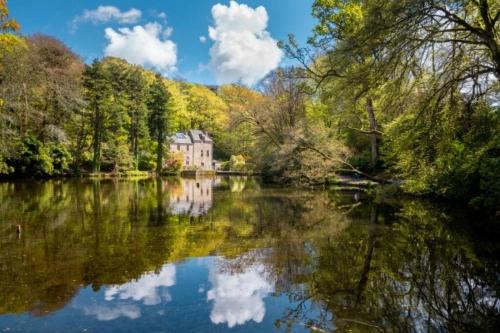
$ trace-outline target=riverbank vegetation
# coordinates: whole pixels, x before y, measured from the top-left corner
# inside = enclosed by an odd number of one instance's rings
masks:
[[[24,36],[17,34],[18,24],[8,17],[5,1],[0,2],[0,174],[40,176],[92,172],[159,171],[169,155],[165,144],[166,137],[173,132],[196,128],[208,131],[215,140],[215,158],[227,161],[233,156],[243,156],[246,163],[275,181],[308,184],[327,183],[340,174],[357,175],[381,183],[398,183],[408,193],[433,196],[466,202],[473,207],[495,213],[500,207],[500,117],[499,112],[500,42],[499,38],[500,5],[495,1],[427,1],[373,0],[355,1],[316,0],[311,8],[317,24],[307,45],[299,45],[292,36],[280,46],[299,66],[274,70],[254,89],[238,85],[211,87],[170,79],[117,58],[104,58],[87,65],[66,46],[52,37],[40,35]]]

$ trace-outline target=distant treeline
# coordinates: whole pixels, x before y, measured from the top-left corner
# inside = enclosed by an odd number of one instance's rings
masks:
[[[211,87],[165,79],[151,71],[115,58],[105,58],[87,66],[62,43],[50,37],[38,35],[26,38],[12,33],[18,28],[4,10],[1,18],[0,53],[0,174],[15,173],[33,175],[49,175],[80,171],[153,170],[159,168],[162,157],[169,158],[163,139],[171,133],[192,128],[208,131],[214,138],[216,159],[227,160],[233,155],[241,155],[254,168],[277,181],[310,184],[322,184],[331,181],[339,174],[360,175],[382,183],[395,183],[408,193],[453,199],[494,214],[500,209],[500,40],[500,4],[496,1],[402,1],[398,0],[330,1],[316,0],[311,10],[317,22],[307,46],[298,45],[293,36],[280,46],[299,66],[274,70],[254,90],[237,84]]]

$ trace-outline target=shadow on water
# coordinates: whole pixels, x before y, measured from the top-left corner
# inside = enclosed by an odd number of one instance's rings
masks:
[[[253,178],[233,178],[207,179],[115,180],[61,180],[0,183],[0,327],[16,328],[16,317],[30,313],[29,328],[41,332],[43,326],[62,331],[61,323],[49,316],[67,311],[73,320],[94,314],[87,304],[81,312],[69,312],[85,299],[85,292],[94,293],[93,300],[101,292],[106,300],[141,301],[120,306],[120,316],[112,312],[95,316],[120,332],[120,322],[127,319],[142,327],[140,315],[149,306],[165,305],[177,306],[175,292],[185,282],[174,278],[185,269],[188,275],[200,274],[203,287],[185,287],[183,297],[195,304],[190,315],[203,317],[218,328],[245,327],[247,332],[260,332],[271,328],[262,326],[267,322],[274,331],[327,332],[498,332],[500,322],[499,235],[498,226],[482,224],[460,211],[418,200],[405,200],[381,203],[354,195],[331,192],[264,188]],[[167,285],[173,294],[163,297],[138,295],[129,291],[148,280],[150,290]],[[186,316],[164,319],[178,329],[197,331]],[[208,267],[205,273],[200,273],[191,265],[194,257]],[[16,225],[21,225],[21,234],[16,233]],[[239,288],[228,289],[231,283]],[[235,313],[240,307],[247,310]]]

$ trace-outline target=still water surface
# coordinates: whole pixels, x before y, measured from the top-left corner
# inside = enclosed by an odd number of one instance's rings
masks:
[[[462,211],[415,200],[372,201],[351,193],[264,188],[254,179],[236,178],[220,178],[213,180],[164,179],[160,180],[68,180],[12,182],[0,183],[0,332],[363,332],[498,332],[500,320],[499,241],[497,228],[466,217]],[[20,234],[15,231],[18,224],[23,228]]]

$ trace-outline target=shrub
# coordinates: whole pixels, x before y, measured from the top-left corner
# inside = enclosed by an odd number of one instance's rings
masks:
[[[165,162],[165,165],[163,169],[166,172],[178,172],[182,169],[183,163],[183,159],[184,157],[182,153],[178,152],[174,153],[171,153],[169,157]]]
[[[245,158],[241,155],[232,155],[230,159],[229,164],[230,171],[243,171],[245,168]]]
[[[49,147],[51,158],[52,158],[53,172],[52,174],[56,175],[60,175],[64,174],[68,172],[70,168],[70,164],[72,160],[71,156],[67,149],[61,144],[57,142],[58,143],[52,143]]]
[[[33,137],[28,137],[21,141],[18,158],[14,161],[16,172],[29,175],[37,176],[52,175],[54,171],[53,161],[50,149],[37,139]]]

